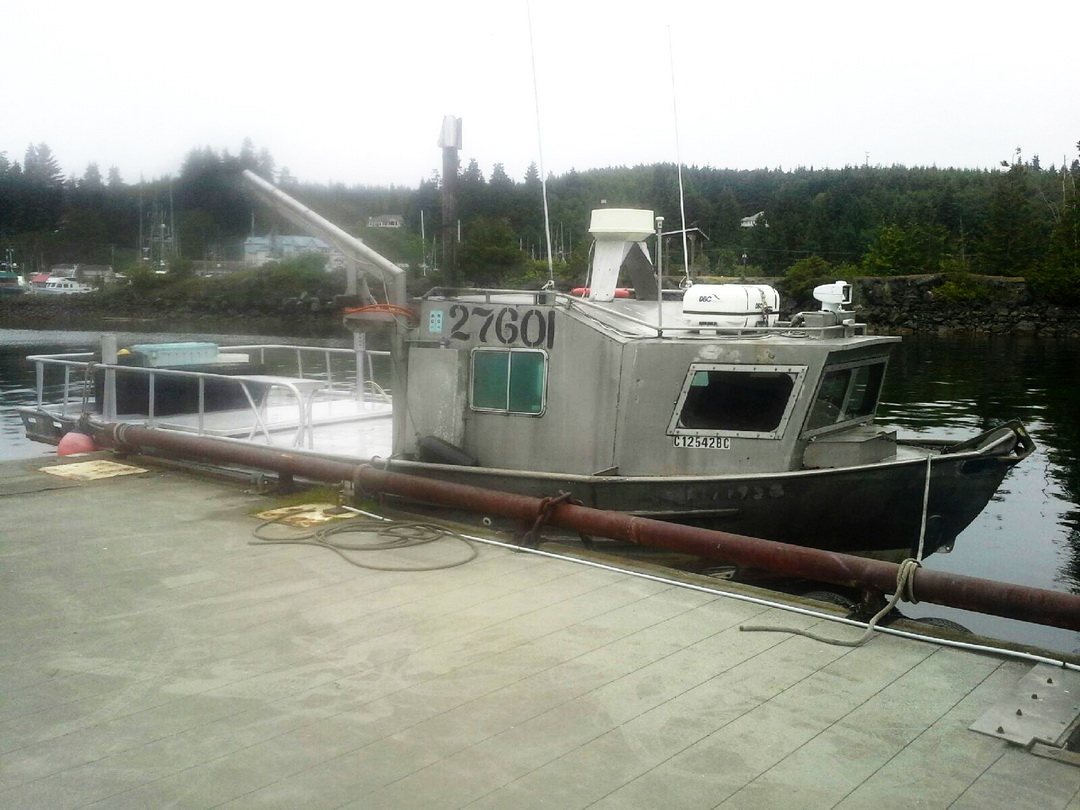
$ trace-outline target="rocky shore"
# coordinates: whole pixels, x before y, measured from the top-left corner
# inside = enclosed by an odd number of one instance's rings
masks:
[[[854,279],[854,298],[860,320],[872,325],[876,331],[947,332],[998,334],[1012,333],[1050,337],[1080,337],[1080,308],[1059,306],[1038,300],[1023,279],[984,276],[963,278],[960,282],[936,274],[898,277],[870,277]]]
[[[860,319],[878,332],[943,332],[1035,335],[1045,337],[1080,337],[1080,307],[1060,307],[1035,298],[1023,279],[977,276],[958,279],[938,274],[896,277],[869,277],[853,279],[855,305]],[[307,294],[282,300],[275,307],[201,307],[198,301],[149,300],[134,302],[94,294],[61,296],[36,294],[0,298],[0,325],[9,328],[57,328],[99,325],[103,321],[156,324],[197,329],[200,323],[227,320],[242,328],[269,329],[284,323],[309,330],[338,329],[340,309],[356,302],[342,294],[325,297]],[[798,303],[785,298],[785,311],[816,307],[813,301]],[[760,282],[778,285],[779,279],[756,279]]]
[[[154,299],[138,302],[93,293],[82,295],[30,294],[0,298],[0,327],[35,329],[64,328],[100,328],[102,324],[116,323],[117,326],[192,331],[211,323],[217,326],[225,322],[239,330],[257,333],[275,333],[283,326],[308,334],[340,334],[340,310],[355,303],[353,297],[336,295],[325,299],[312,295],[283,299],[278,306],[269,309],[265,306],[239,307],[201,307],[197,301],[180,302]]]

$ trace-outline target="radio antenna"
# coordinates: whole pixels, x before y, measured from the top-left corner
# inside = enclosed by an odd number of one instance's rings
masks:
[[[687,229],[685,211],[685,202],[679,130],[674,58],[670,24],[668,30],[669,56],[672,91],[672,99],[675,134],[681,225],[684,265],[684,276],[683,287],[689,287],[691,282],[690,275]]]
[[[547,259],[549,274],[548,286],[554,286],[554,278],[551,233],[545,170],[544,165],[542,145],[540,106],[535,59],[535,51],[531,18],[531,4],[526,0],[526,7],[528,22],[534,96],[539,160],[539,168],[542,190]]]

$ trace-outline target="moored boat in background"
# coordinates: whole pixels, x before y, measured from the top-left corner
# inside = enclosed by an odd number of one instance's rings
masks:
[[[27,291],[27,287],[23,276],[13,271],[6,269],[0,269],[0,295],[21,295]]]
[[[82,294],[94,292],[94,287],[83,283],[73,278],[61,276],[50,276],[46,281],[44,286],[40,291],[46,294]]]

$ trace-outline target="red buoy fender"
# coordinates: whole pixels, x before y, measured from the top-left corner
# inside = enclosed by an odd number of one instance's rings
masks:
[[[76,429],[73,429],[64,435],[60,440],[57,447],[57,456],[64,456],[76,454],[93,452],[96,448],[93,440],[91,436]]]

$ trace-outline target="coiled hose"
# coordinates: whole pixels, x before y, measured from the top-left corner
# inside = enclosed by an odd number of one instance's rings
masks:
[[[254,530],[251,545],[273,545],[278,544],[309,545],[328,549],[336,553],[352,565],[370,570],[415,572],[448,569],[466,564],[477,557],[478,551],[474,543],[461,535],[432,523],[400,521],[387,521],[364,517],[358,517],[332,522],[318,528],[283,536],[267,535],[265,530],[271,525],[278,524],[291,515],[285,514],[261,524]],[[437,542],[444,538],[463,544],[467,550],[462,559],[446,563],[407,565],[384,565],[361,561],[350,554],[407,549]],[[347,533],[375,535],[370,541],[351,543],[330,538]]]

